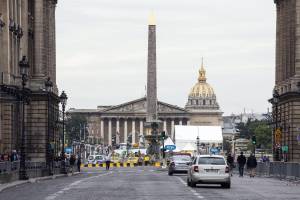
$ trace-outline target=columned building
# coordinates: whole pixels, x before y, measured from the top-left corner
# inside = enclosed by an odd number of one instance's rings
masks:
[[[277,9],[276,48],[276,65],[275,84],[273,97],[270,101],[273,105],[273,123],[274,127],[273,136],[273,151],[275,160],[282,160],[294,162],[300,162],[300,136],[299,132],[300,128],[300,39],[300,29],[298,28],[300,25],[300,0],[274,0]],[[283,149],[288,150],[283,152]]]
[[[88,123],[88,127],[93,127],[88,134],[92,134],[96,138],[103,144],[112,145],[112,138],[114,137],[119,138],[119,143],[126,143],[128,135],[132,134],[132,144],[139,143],[140,136],[145,136],[147,133],[144,126],[147,115],[147,102],[146,97],[114,106],[100,106],[96,109],[70,109],[68,112],[69,114],[86,116]],[[216,96],[211,86],[206,81],[206,77],[203,65],[199,71],[198,83],[193,88],[189,95],[187,104],[185,108],[158,101],[158,115],[158,120],[161,121],[159,129],[161,131],[166,131],[167,136],[168,134],[173,140],[174,138],[175,125],[193,125],[216,126],[222,126],[222,113],[216,100]]]
[[[0,0],[0,153],[11,153],[12,150],[20,151],[20,136],[23,130],[21,124],[23,119],[22,106],[25,99],[24,116],[25,126],[24,130],[25,134],[25,143],[26,159],[34,161],[44,161],[58,152],[58,132],[59,120],[58,105],[59,101],[57,93],[58,93],[56,82],[56,50],[55,27],[55,12],[57,0]],[[25,90],[22,90],[22,77],[20,68],[20,64],[26,65],[29,69],[25,86]]]

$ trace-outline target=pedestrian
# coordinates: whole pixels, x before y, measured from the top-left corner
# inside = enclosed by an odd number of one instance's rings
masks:
[[[80,171],[81,163],[81,159],[80,155],[78,155],[77,162],[77,167],[79,173]]]
[[[232,155],[231,154],[230,152],[227,157],[227,162],[229,169],[230,176],[234,175],[232,173],[232,171],[234,167],[234,159]]]
[[[237,160],[239,167],[239,176],[242,177],[243,177],[244,169],[244,167],[246,163],[246,158],[243,154],[243,152],[241,152],[237,159]]]
[[[76,160],[75,155],[72,154],[69,161],[70,163],[70,169],[73,175],[73,170],[75,163]]]
[[[111,160],[110,154],[109,154],[105,157],[106,165],[106,170],[109,170],[110,166]]]
[[[247,162],[247,169],[249,170],[249,174],[250,178],[255,176],[255,170],[257,166],[257,162],[256,158],[252,152],[251,155],[248,157]]]

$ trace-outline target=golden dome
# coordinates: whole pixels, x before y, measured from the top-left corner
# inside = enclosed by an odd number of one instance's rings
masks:
[[[200,70],[199,71],[198,84],[197,82],[193,88],[192,88],[190,92],[189,97],[211,97],[215,95],[213,88],[207,83],[206,82],[206,72],[203,66],[203,62],[202,60],[202,65]]]

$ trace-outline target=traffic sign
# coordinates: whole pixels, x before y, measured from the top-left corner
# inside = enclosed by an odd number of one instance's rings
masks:
[[[166,144],[165,149],[171,151],[176,149],[176,146],[174,145],[167,145]]]
[[[220,149],[219,151],[219,148],[213,148],[213,146],[210,150],[211,153],[214,154],[219,153]]]

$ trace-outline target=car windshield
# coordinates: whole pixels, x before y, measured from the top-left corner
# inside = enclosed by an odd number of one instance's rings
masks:
[[[101,156],[96,156],[95,159],[98,160],[102,160],[104,158]]]
[[[225,165],[225,160],[223,158],[219,157],[200,157],[198,161],[198,164],[203,165]]]
[[[188,156],[174,156],[173,159],[175,161],[180,161],[187,162],[191,161],[191,158]]]

